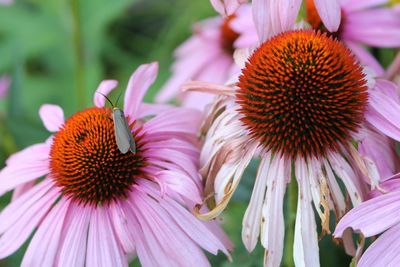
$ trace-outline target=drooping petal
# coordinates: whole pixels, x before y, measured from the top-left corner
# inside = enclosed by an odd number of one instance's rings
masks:
[[[344,230],[350,227],[355,231],[363,233],[364,236],[369,237],[380,233],[400,222],[400,218],[396,215],[400,212],[400,194],[397,192],[393,192],[374,198],[364,202],[349,212],[341,219],[336,228],[334,234],[335,237],[342,237]]]
[[[11,201],[13,201],[15,200],[26,192],[30,190],[35,184],[36,181],[31,181],[26,183],[25,183],[15,188],[15,191],[14,189]]]
[[[275,156],[271,163],[267,179],[267,190],[262,212],[261,242],[266,251],[265,253],[264,266],[267,267],[272,267],[279,266],[281,261],[283,252],[284,230],[283,201],[286,189],[287,173],[286,173],[290,166],[290,165],[286,163],[284,158],[279,155],[275,155]]]
[[[148,89],[154,82],[157,76],[158,70],[158,65],[157,61],[152,63],[139,66],[130,78],[125,94],[124,101],[124,109],[125,115],[130,117],[131,120],[137,118],[138,114],[137,112],[142,102],[144,96]]]
[[[31,241],[22,261],[21,267],[36,267],[55,266],[55,261],[61,239],[61,235],[64,222],[69,207],[69,203],[66,199],[62,198],[48,214],[40,225],[37,231]]]
[[[13,253],[24,243],[48,211],[56,200],[58,196],[58,189],[53,186],[52,182],[46,180],[32,189],[26,194],[10,204],[3,210],[0,216],[0,258],[4,258]]]
[[[44,124],[44,125],[48,131],[53,132],[57,132],[64,123],[64,114],[62,108],[57,105],[56,105],[45,104],[40,107],[39,112],[40,117]]]
[[[246,248],[249,252],[253,251],[257,243],[258,237],[260,233],[261,225],[262,209],[265,197],[267,182],[267,175],[269,170],[271,158],[270,154],[265,154],[263,156],[258,169],[256,179],[250,201],[245,213],[243,220],[242,231],[242,239],[244,244]]]
[[[62,236],[63,238],[61,243],[59,249],[56,266],[63,267],[68,267],[72,266],[79,267],[83,267],[85,263],[86,254],[87,248],[87,243],[88,233],[91,215],[93,211],[91,207],[87,206],[83,207],[78,204],[71,203],[70,209],[65,219]]]
[[[400,225],[396,225],[384,233],[375,241],[368,248],[364,253],[357,265],[359,267],[382,266],[400,266],[400,258],[398,249],[400,246]]]
[[[93,102],[95,106],[99,108],[103,108],[107,99],[103,96],[108,96],[108,95],[111,91],[117,87],[118,83],[116,80],[106,80],[102,81],[95,92],[93,96]]]
[[[91,215],[88,236],[87,248],[86,265],[88,267],[110,267],[108,266],[123,267],[128,266],[126,256],[125,256],[113,230],[109,215],[109,211],[107,207],[99,207],[94,209]]]
[[[299,189],[298,193],[297,210],[295,228],[294,253],[294,259],[295,265],[299,267],[304,266],[319,266],[319,254],[317,230],[313,208],[311,203],[312,199],[310,190],[309,175],[306,162],[298,158],[295,162],[295,168],[296,178],[298,182]]]
[[[271,14],[275,14],[276,10],[270,10],[270,2],[274,2],[274,0],[253,0],[252,2],[253,10],[252,8],[254,22],[259,38],[260,43],[264,42],[265,41],[273,34],[272,32],[271,17],[270,19]],[[277,5],[272,5],[275,6]]]
[[[144,118],[148,116],[154,116],[174,108],[173,106],[165,104],[152,104],[142,103],[138,111],[138,118]]]

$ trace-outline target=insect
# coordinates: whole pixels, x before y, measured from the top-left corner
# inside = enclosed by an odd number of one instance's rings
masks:
[[[126,119],[123,111],[117,107],[115,107],[108,97],[103,94],[99,92],[98,93],[102,95],[103,95],[112,106],[113,110],[112,111],[113,115],[114,129],[115,138],[118,148],[121,153],[126,154],[129,149],[132,153],[136,153],[136,145],[127,121]],[[118,104],[118,101],[119,97],[118,97],[117,102]]]

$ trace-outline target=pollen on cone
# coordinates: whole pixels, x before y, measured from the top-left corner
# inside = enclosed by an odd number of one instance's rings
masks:
[[[286,156],[295,158],[299,156],[306,158],[312,156],[324,156],[330,150],[339,151],[340,145],[351,139],[351,133],[356,131],[363,120],[368,97],[366,83],[362,68],[348,49],[338,41],[321,33],[301,30],[286,32],[272,38],[260,46],[250,58],[242,72],[238,84],[237,99],[245,126],[250,130],[252,136],[260,141],[265,149],[280,152]]]

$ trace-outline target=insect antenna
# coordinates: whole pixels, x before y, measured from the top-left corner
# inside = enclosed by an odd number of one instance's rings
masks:
[[[96,92],[98,91],[95,92],[101,95],[111,104],[112,108],[114,108],[114,104],[112,102],[107,96],[100,92]]]
[[[115,106],[118,106],[118,103],[122,92],[120,92],[117,98]]]

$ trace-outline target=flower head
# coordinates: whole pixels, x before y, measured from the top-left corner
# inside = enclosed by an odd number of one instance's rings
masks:
[[[300,30],[292,30],[274,36],[260,45],[248,59],[236,86],[219,88],[203,83],[201,88],[223,95],[214,104],[204,124],[205,142],[201,154],[201,170],[206,179],[206,195],[215,195],[214,202],[207,202],[213,208],[210,212],[198,215],[206,220],[215,216],[225,208],[238,185],[246,167],[254,156],[260,156],[261,160],[250,202],[243,220],[242,239],[247,249],[252,252],[259,236],[266,252],[265,266],[279,266],[282,255],[284,235],[283,203],[286,187],[292,176],[296,178],[298,186],[298,201],[296,219],[294,247],[294,261],[297,266],[319,266],[317,229],[313,208],[321,219],[323,232],[330,232],[329,224],[330,210],[334,211],[337,218],[341,218],[348,209],[347,195],[355,207],[366,197],[368,182],[375,186],[379,180],[376,164],[359,154],[353,144],[359,141],[360,131],[372,124],[378,129],[384,128],[388,130],[385,134],[392,132],[388,125],[396,119],[388,117],[386,122],[370,119],[373,112],[383,112],[382,107],[391,102],[390,98],[381,95],[381,91],[392,90],[394,85],[389,82],[375,79],[362,68],[352,53],[339,41],[319,32]],[[337,178],[344,184],[346,191],[342,193]],[[355,249],[350,245],[347,250]]]
[[[26,252],[21,266],[127,266],[127,255],[137,255],[143,266],[187,265],[194,264],[208,267],[208,262],[200,247],[212,253],[221,250],[226,253],[229,242],[215,223],[207,224],[198,221],[188,210],[201,200],[202,189],[197,172],[198,148],[192,143],[198,127],[199,113],[193,110],[151,105],[142,103],[143,96],[156,77],[158,64],[141,65],[132,76],[125,94],[124,113],[138,150],[124,154],[120,152],[115,141],[112,109],[104,107],[105,101],[101,94],[106,95],[117,85],[117,81],[103,81],[94,97],[95,106],[77,113],[64,121],[62,108],[52,105],[44,105],[40,110],[40,115],[47,129],[55,134],[44,143],[32,146],[10,157],[5,168],[0,173],[0,195],[17,187],[12,202],[0,214],[0,258],[7,257],[19,248],[37,228]]]
[[[7,94],[10,86],[10,78],[7,76],[4,76],[0,77],[0,98],[4,98]]]

